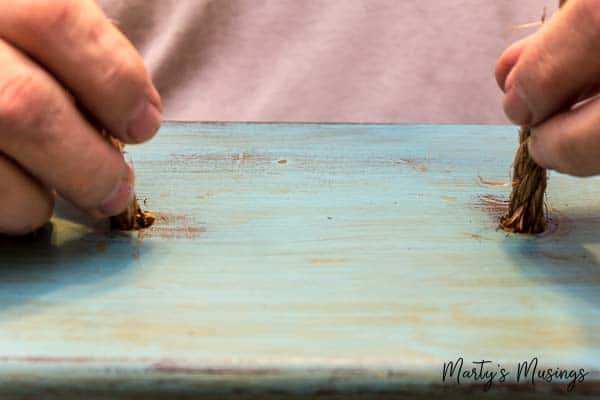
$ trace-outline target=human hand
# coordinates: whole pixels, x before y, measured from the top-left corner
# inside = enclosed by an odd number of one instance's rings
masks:
[[[531,136],[528,147],[532,158],[541,166],[577,176],[588,176],[600,173],[600,98],[594,98],[600,88],[600,0],[570,0],[561,10],[536,33],[512,45],[500,57],[496,66],[496,78],[501,89],[505,92],[504,109],[507,116],[516,124],[531,126]]]
[[[78,106],[116,137],[126,143],[138,143],[151,139],[161,123],[161,101],[136,50],[105,16],[93,0],[0,0],[0,234],[22,234],[31,232],[48,221],[52,213],[55,192],[83,210],[98,218],[114,215],[124,210],[133,194],[134,174],[120,153],[107,142],[84,116]]]

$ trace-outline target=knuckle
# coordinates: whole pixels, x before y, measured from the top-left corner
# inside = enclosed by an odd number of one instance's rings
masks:
[[[101,19],[97,19],[92,24],[91,22],[83,34],[87,42],[93,45],[100,47],[108,41],[110,41],[108,45],[112,47],[112,43],[114,39],[110,40],[106,38],[111,34],[106,27],[105,21]]]
[[[44,110],[45,106],[48,102],[47,97],[47,91],[44,84],[42,76],[34,71],[28,71],[24,70],[10,74],[4,79],[0,81],[0,126],[9,132],[20,126],[32,124],[39,126],[45,114]]]
[[[48,35],[55,35],[57,32],[74,25],[78,16],[78,9],[74,0],[55,0],[51,1],[39,0],[19,0],[15,7],[19,28],[25,30],[35,37],[39,37],[48,38]]]
[[[78,25],[77,23],[79,12],[73,1],[69,0],[60,0],[51,2],[43,1],[37,1],[43,4],[38,6],[41,8],[43,19],[34,29],[45,35],[50,35],[67,30]]]
[[[25,148],[33,146],[41,152],[46,152],[54,145],[61,131],[60,121],[65,119],[68,110],[60,97],[60,93],[55,92],[47,77],[38,71],[33,70],[29,71],[25,70],[12,74],[4,80],[0,80],[0,132],[5,140],[0,141],[0,148],[9,153],[20,152]]]
[[[46,13],[46,23],[51,32],[55,32],[57,30],[76,25],[79,14],[79,9],[72,0],[64,0],[50,2],[44,2],[44,10]]]

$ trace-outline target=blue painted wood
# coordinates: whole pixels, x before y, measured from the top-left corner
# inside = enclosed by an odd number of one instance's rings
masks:
[[[483,383],[464,378],[461,384],[442,381],[442,364],[463,355],[466,365],[482,358],[515,372],[518,362],[538,356],[540,368],[586,369],[585,382],[576,385],[573,395],[588,397],[600,395],[600,243],[599,179],[577,179],[557,174],[550,175],[548,200],[552,232],[536,237],[510,236],[495,228],[510,188],[493,182],[507,182],[517,139],[516,128],[503,126],[403,126],[383,125],[165,124],[155,141],[140,147],[130,147],[128,156],[137,170],[137,192],[159,216],[157,225],[142,234],[119,235],[106,232],[106,223],[93,223],[62,204],[51,224],[32,241],[1,240],[0,262],[0,393],[17,396],[41,393],[62,397],[83,392],[122,394],[219,393],[322,395],[373,392],[459,395],[482,392]],[[514,382],[514,372],[505,383],[495,383],[487,396],[504,396],[509,392],[545,396],[564,394],[569,379],[533,385]]]

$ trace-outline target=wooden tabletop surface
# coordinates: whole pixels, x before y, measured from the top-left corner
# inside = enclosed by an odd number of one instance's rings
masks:
[[[236,394],[247,398],[309,396],[334,398],[351,394],[359,396],[461,396],[544,398],[559,396],[590,398],[600,395],[600,181],[550,174],[548,200],[550,232],[531,238],[497,231],[497,219],[505,207],[511,163],[517,143],[517,128],[504,126],[257,124],[193,124],[167,123],[153,142],[128,149],[137,174],[137,192],[145,207],[159,216],[156,225],[145,232],[130,234],[109,233],[105,223],[94,223],[62,203],[53,221],[32,239],[0,239],[0,398],[123,396],[127,398]],[[535,377],[525,376],[522,362],[537,363]],[[451,373],[448,362],[464,359],[459,383],[459,366]],[[547,383],[548,367],[561,371]]]

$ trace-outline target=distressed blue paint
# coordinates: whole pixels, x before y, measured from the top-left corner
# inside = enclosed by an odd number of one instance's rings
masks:
[[[600,361],[599,179],[577,179],[551,173],[548,200],[557,227],[554,233],[533,239],[497,232],[495,216],[481,207],[481,196],[508,197],[509,187],[482,187],[477,178],[507,182],[517,139],[516,128],[500,126],[292,125],[269,124],[170,124],[149,144],[128,149],[137,172],[138,196],[147,198],[147,208],[165,215],[143,238],[108,235],[63,205],[47,230],[32,243],[3,243],[0,258],[0,383],[23,382],[22,388],[73,387],[79,382],[130,382],[131,388],[165,389],[165,381],[185,390],[227,391],[235,386],[259,391],[276,388],[307,394],[332,385],[338,390],[411,388],[425,394],[440,384],[441,363],[462,354],[467,360],[487,359],[511,366],[536,354],[545,366],[584,367],[595,371],[585,379],[590,384],[597,381]],[[205,371],[215,367],[239,368],[247,374]],[[277,372],[256,373],[255,368],[277,368]],[[585,393],[598,395],[597,383]]]

